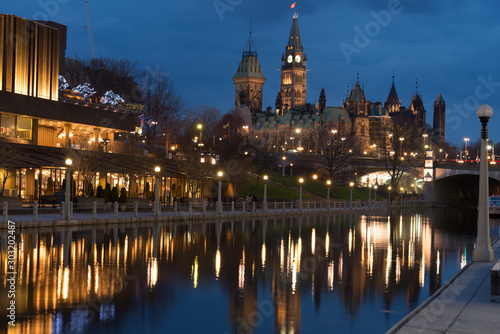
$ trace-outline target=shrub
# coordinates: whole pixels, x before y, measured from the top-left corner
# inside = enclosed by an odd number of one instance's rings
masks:
[[[114,186],[111,191],[111,202],[113,202],[113,203],[117,201],[118,201],[119,195],[118,190],[116,186]]]
[[[99,185],[96,190],[96,196],[99,198],[104,198],[104,193],[103,189],[101,185]]]
[[[127,203],[127,193],[125,188],[121,188],[120,193],[120,197],[119,195],[118,202],[121,203]]]

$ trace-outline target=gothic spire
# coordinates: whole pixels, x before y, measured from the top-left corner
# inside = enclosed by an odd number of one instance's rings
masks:
[[[301,42],[298,24],[297,19],[298,15],[294,15],[292,25],[288,42],[287,47],[292,47],[295,51],[302,52],[303,48]]]

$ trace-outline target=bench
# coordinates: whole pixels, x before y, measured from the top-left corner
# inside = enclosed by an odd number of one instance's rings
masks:
[[[500,261],[498,261],[493,267],[490,272],[491,286],[491,302],[498,303],[500,303]]]

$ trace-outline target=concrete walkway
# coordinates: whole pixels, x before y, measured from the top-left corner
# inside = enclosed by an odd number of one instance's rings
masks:
[[[435,293],[412,312],[390,329],[387,333],[463,333],[500,333],[500,304],[490,302],[490,270],[496,262],[471,262]],[[500,238],[492,246],[497,261],[500,257]]]

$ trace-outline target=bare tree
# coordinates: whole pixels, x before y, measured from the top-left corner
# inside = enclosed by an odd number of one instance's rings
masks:
[[[135,80],[139,78],[141,73],[137,68],[139,62],[133,62],[127,59],[118,60],[109,58],[103,58],[84,60],[77,59],[67,59],[65,65],[65,77],[70,87],[75,87],[80,84],[88,83],[95,89],[96,93],[90,99],[94,102],[98,103],[103,95],[110,90],[119,95],[127,102],[140,103],[141,99],[138,93],[138,86]]]
[[[202,138],[201,139],[204,145],[208,149],[212,149],[215,144],[216,139],[219,125],[222,117],[221,112],[217,107],[203,105],[194,107],[189,111],[187,116],[186,123],[189,129],[194,131],[195,136],[199,136],[201,134]],[[197,127],[200,125],[201,129]]]
[[[90,185],[94,184],[96,180],[96,173],[101,169],[101,165],[103,154],[102,150],[99,144],[93,143],[84,138],[73,138],[74,142],[80,149],[67,148],[67,155],[73,160],[72,169],[77,172],[83,179],[83,189],[80,190],[84,196],[90,195]]]
[[[141,88],[144,107],[143,111],[146,119],[150,118],[149,123],[147,121],[145,134],[150,145],[157,145],[162,141],[167,149],[172,142],[179,131],[182,120],[182,105],[180,96],[176,90],[173,82],[168,73],[159,66],[155,69],[148,68],[144,71]]]
[[[390,127],[386,127],[385,131],[380,131],[374,139],[376,143],[382,159],[384,162],[386,170],[391,178],[391,186],[393,191],[397,191],[400,180],[405,173],[414,175],[417,167],[421,167],[424,160],[424,153],[423,149],[422,136],[419,130],[416,126],[408,126],[396,124]]]
[[[0,181],[2,185],[2,189],[0,195],[3,196],[6,184],[8,180],[15,177],[16,173],[15,168],[18,167],[18,161],[23,159],[26,155],[24,150],[20,146],[2,141],[0,143]]]
[[[341,133],[336,129],[327,124],[323,124],[318,127],[317,135],[318,153],[322,160],[326,174],[331,178],[334,179],[350,170],[354,157],[359,154],[359,141],[356,136],[352,133],[347,134]]]

